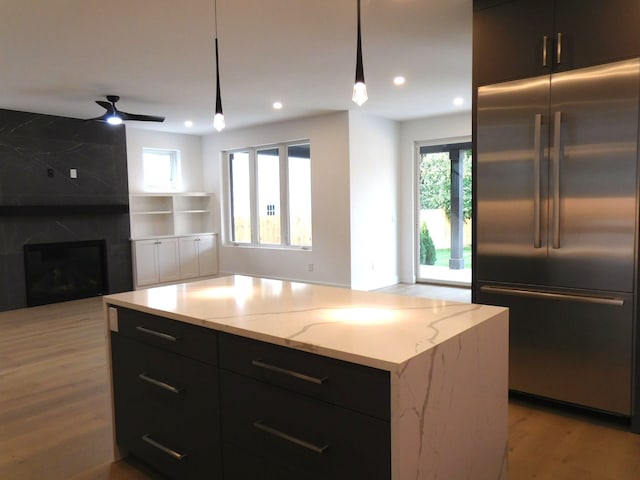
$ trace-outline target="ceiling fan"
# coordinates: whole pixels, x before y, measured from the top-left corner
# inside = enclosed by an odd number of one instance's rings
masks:
[[[107,101],[96,100],[96,103],[107,110],[102,116],[90,119],[91,120],[105,121],[110,124],[114,125],[118,125],[127,120],[142,121],[161,122],[165,121],[165,117],[157,116],[145,115],[128,113],[117,109],[115,104],[119,101],[120,97],[115,95],[107,95],[106,97]]]

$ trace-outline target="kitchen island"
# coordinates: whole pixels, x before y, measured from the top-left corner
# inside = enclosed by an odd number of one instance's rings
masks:
[[[394,479],[507,479],[508,310],[502,308],[242,276],[229,276],[104,296],[112,374],[116,457],[136,455],[173,478],[276,479]]]

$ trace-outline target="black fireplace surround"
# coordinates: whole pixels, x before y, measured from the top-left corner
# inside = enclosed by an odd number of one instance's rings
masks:
[[[0,109],[0,311],[70,299],[72,295],[66,289],[76,289],[75,298],[132,290],[132,274],[129,215],[126,133],[124,125],[113,127],[105,123]],[[74,254],[52,253],[46,244],[78,244],[98,240],[102,254],[92,254],[103,269],[91,283],[91,288],[79,284],[80,269],[77,263],[84,263],[86,252],[77,254],[83,258],[78,262]],[[35,253],[30,250],[37,245],[41,246],[40,259],[52,263],[43,278],[35,281],[25,262]],[[53,284],[56,276],[77,277],[65,286]],[[61,263],[67,263],[65,273],[60,268]],[[56,259],[67,258],[56,266]],[[32,285],[27,293],[27,281]]]
[[[103,295],[109,292],[108,284],[105,239],[99,240],[24,245],[25,274],[27,306],[35,306]]]

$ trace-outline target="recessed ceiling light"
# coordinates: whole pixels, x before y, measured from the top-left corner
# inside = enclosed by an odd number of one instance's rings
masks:
[[[277,110],[281,109],[283,108],[283,104],[280,102],[277,101],[273,103],[273,108]]]
[[[453,101],[454,105],[459,106],[463,105],[464,101],[465,100],[461,97],[455,97]]]
[[[398,86],[405,84],[405,77],[401,76],[396,76],[393,80],[394,84]]]
[[[184,126],[188,128],[191,128],[193,126],[193,122],[189,120],[188,120],[184,122]]]

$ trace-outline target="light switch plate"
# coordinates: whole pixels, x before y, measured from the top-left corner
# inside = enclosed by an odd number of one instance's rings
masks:
[[[73,168],[71,168],[70,171],[70,178],[74,179],[77,178],[77,169]]]

